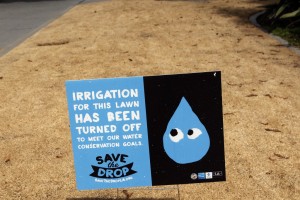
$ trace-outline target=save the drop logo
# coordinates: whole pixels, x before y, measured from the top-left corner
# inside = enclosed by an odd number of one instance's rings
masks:
[[[196,162],[200,160],[205,156],[209,149],[210,145],[210,140],[209,135],[205,127],[201,122],[197,116],[193,111],[187,100],[183,97],[181,101],[169,122],[163,137],[163,144],[166,154],[174,161],[179,164],[184,164]]]
[[[98,156],[97,155],[96,160],[99,165],[103,165],[103,167],[97,166],[93,166],[92,164],[93,171],[94,172],[90,174],[90,176],[100,178],[104,178],[108,179],[113,178],[120,178],[128,176],[136,173],[136,171],[132,169],[133,165],[133,163],[126,164],[127,162],[128,155],[124,154],[107,154],[104,156]]]

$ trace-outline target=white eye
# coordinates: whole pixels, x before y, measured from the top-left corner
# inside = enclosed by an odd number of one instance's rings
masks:
[[[176,128],[174,130],[173,128],[170,132],[169,136],[171,140],[172,141],[177,143],[178,142],[183,139],[184,135],[182,131],[180,129]]]
[[[188,134],[188,138],[191,139],[195,139],[201,135],[202,133],[200,129],[196,128],[191,128],[193,129],[189,129]]]

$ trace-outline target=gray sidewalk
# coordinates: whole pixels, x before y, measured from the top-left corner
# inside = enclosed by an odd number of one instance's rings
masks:
[[[0,56],[5,54],[41,28],[60,16],[74,6],[80,3],[86,3],[100,1],[102,0],[0,0]]]

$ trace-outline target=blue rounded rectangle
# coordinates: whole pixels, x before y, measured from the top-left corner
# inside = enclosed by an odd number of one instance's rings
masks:
[[[147,123],[145,105],[143,80],[142,76],[133,78],[124,78],[93,80],[71,81],[66,81],[69,114],[75,165],[77,188],[81,190],[105,188],[113,188],[141,186],[152,186],[148,141]]]

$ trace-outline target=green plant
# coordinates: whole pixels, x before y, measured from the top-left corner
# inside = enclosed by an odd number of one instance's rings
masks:
[[[300,47],[300,0],[277,0],[276,4],[269,7],[263,15],[258,18],[258,22],[268,31],[287,40],[290,44],[295,46]]]
[[[300,24],[300,0],[278,0],[276,5],[274,7],[270,13],[268,17],[269,17],[272,26],[273,25],[274,25],[282,27],[292,27],[298,25],[296,24]]]

